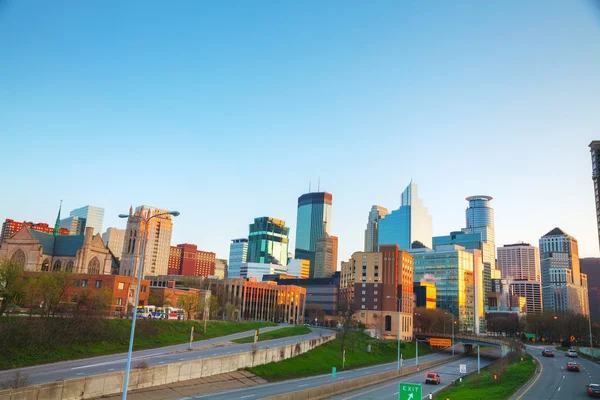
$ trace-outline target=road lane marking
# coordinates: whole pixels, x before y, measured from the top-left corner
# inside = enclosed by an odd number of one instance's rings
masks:
[[[301,385],[297,386],[299,387],[304,387],[309,385],[307,384],[303,384]]]
[[[78,373],[75,375],[80,376],[84,374],[85,373]]]
[[[127,359],[120,359],[118,360],[110,361],[102,363],[93,364],[71,368],[71,370],[83,369],[88,368],[99,366],[107,365],[117,363],[127,362]],[[164,355],[164,353],[154,353],[156,354],[152,354],[144,356],[140,356],[132,358],[132,361],[146,358],[150,358],[155,356]]]
[[[256,396],[253,394],[251,395],[249,395],[240,397],[241,399],[246,398],[252,397]]]
[[[560,391],[561,389],[561,387],[559,387],[557,391]]]
[[[107,370],[109,371],[114,371],[115,369],[114,368],[110,368],[110,369]]]
[[[540,367],[540,371],[539,373],[531,384],[522,392],[520,396],[519,396],[514,400],[520,400],[535,384],[542,374],[543,372],[543,365],[537,357],[530,353],[530,354],[536,361],[536,362]]]

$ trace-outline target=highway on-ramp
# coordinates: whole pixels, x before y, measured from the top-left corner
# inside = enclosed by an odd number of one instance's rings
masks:
[[[250,351],[253,344],[238,344],[224,345],[228,341],[254,335],[254,330],[195,342],[192,347],[198,350],[187,351],[189,344],[176,345],[132,352],[132,366],[143,359],[149,365],[160,365],[189,360],[202,359]],[[28,376],[28,384],[36,384],[50,382],[62,379],[70,379],[125,370],[127,353],[116,354],[22,368],[18,369]],[[284,345],[334,334],[332,330],[311,327],[312,332],[308,334],[258,342],[257,349]],[[15,370],[0,371],[0,381],[15,375]],[[263,333],[281,328],[287,325],[261,328],[259,332]]]
[[[261,385],[230,391],[200,395],[191,397],[186,397],[185,400],[198,399],[223,400],[245,399],[248,400],[254,400],[315,387],[372,374],[393,370],[397,369],[397,362],[384,364],[345,371],[338,371],[335,379],[329,374],[285,381]],[[419,357],[420,362],[430,361],[450,357],[449,354],[441,352]],[[415,359],[411,359],[403,361],[403,366],[415,365]]]
[[[580,399],[589,398],[585,389],[589,383],[600,383],[600,366],[593,362],[580,357],[576,358],[567,358],[564,351],[555,350],[554,346],[527,346],[527,350],[537,359],[540,364],[534,378],[513,396],[510,398],[513,400],[551,400]],[[581,368],[581,372],[572,372],[566,370],[566,363],[570,361],[577,362]],[[544,349],[553,350],[556,357],[543,357],[541,354]]]

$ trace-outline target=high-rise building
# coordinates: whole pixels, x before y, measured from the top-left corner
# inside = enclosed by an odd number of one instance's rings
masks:
[[[582,278],[587,282],[587,277],[582,277],[579,260],[577,240],[557,227],[540,238],[540,255],[542,290],[543,306],[544,310],[551,309],[557,311],[572,311],[585,314],[589,309],[589,305],[584,303],[587,298],[587,287],[582,286]]]
[[[195,276],[201,276],[206,277],[215,275],[215,262],[216,256],[214,252],[207,252],[198,250],[196,245],[190,244],[180,244],[176,246],[170,246],[168,273],[170,275]]]
[[[122,256],[120,270],[120,275],[131,276],[138,276],[138,269],[140,264],[142,243],[144,234],[147,228],[147,237],[144,255],[143,268],[143,277],[147,276],[166,275],[168,270],[170,251],[170,246],[173,224],[171,215],[167,214],[152,218],[147,227],[142,217],[149,218],[154,215],[168,213],[167,210],[160,209],[143,205],[136,208],[135,212],[130,208],[129,216],[127,222],[124,237]]]
[[[123,246],[124,240],[125,230],[112,227],[109,227],[106,232],[102,234],[102,239],[105,244],[115,256],[120,259],[122,256]]]
[[[528,280],[515,280],[510,282],[510,294],[514,296],[524,297],[526,301],[525,304],[525,313],[529,315],[534,314],[540,314],[543,312],[542,293],[541,285],[540,281]]]
[[[220,279],[224,279],[227,277],[227,273],[228,267],[227,260],[223,259],[220,259],[216,258],[215,261],[215,269],[214,276],[215,276]]]
[[[330,228],[331,222],[332,200],[332,194],[325,192],[314,192],[301,195],[298,199],[297,224],[296,233],[295,258],[309,260],[311,269],[311,277],[314,276],[316,245],[318,239],[325,233],[331,234]]]
[[[436,309],[436,288],[434,283],[425,281],[420,282],[414,282],[415,304],[416,307],[423,307],[427,309]]]
[[[402,194],[400,208],[387,215],[380,220],[378,226],[378,246],[397,244],[401,250],[408,250],[416,246],[421,246],[432,247],[432,218],[427,209],[424,205],[423,200],[418,197],[418,189],[417,184],[411,182],[406,188]]]
[[[476,333],[479,325],[477,320],[474,263],[475,258],[473,253],[469,252],[463,247],[456,245],[439,245],[433,249],[412,249],[411,253],[414,259],[414,282],[433,282],[436,287],[436,305],[438,309],[448,310],[454,315],[458,323],[459,331]]]
[[[6,219],[2,225],[2,230],[0,234],[0,243],[4,242],[11,236],[26,226],[31,229],[37,231],[47,233],[53,233],[55,228],[46,223],[20,222],[15,221],[11,219]],[[58,235],[69,235],[70,231],[67,229],[59,228]]]
[[[497,248],[497,267],[501,272],[503,278],[512,280],[541,281],[540,272],[540,262],[538,248],[527,243],[518,243],[506,245]]]
[[[322,237],[317,240],[315,256],[315,267],[313,270],[313,276],[310,278],[321,278],[333,276],[335,272],[334,255],[334,242],[332,238],[329,234],[325,233]]]
[[[293,259],[288,262],[287,269],[288,275],[296,277],[303,279],[308,279],[310,276],[310,261],[306,260],[298,259]]]
[[[288,244],[289,228],[285,226],[285,221],[269,217],[260,217],[254,219],[254,223],[249,225],[248,248],[247,257],[246,261],[253,263],[271,263],[286,266],[288,255]]]
[[[102,229],[104,213],[104,208],[90,205],[88,205],[75,209],[70,212],[70,217],[77,217],[80,219],[85,219],[85,225],[84,229],[87,227],[92,227],[94,230],[94,234],[102,234]]]
[[[73,217],[71,216],[60,220],[60,227],[69,230],[71,235],[79,235],[84,234],[86,226],[86,218]]]
[[[258,281],[262,281],[264,275],[287,274],[287,268],[278,264],[260,263],[255,263],[247,262],[241,264],[240,273],[240,277],[248,279],[253,278]]]
[[[237,239],[232,239],[230,246],[229,262],[227,274],[227,278],[240,278],[240,273],[241,265],[247,261],[248,243],[248,238],[239,238]]]
[[[374,252],[378,251],[378,235],[379,223],[382,218],[389,214],[388,209],[377,205],[373,205],[369,213],[367,227],[365,231],[364,248],[364,252]]]
[[[590,143],[589,147],[590,147],[592,166],[592,178],[594,185],[595,200],[596,212],[596,220],[595,225],[597,226],[599,242],[600,240],[600,200],[599,189],[600,167],[600,141],[595,140]]]
[[[333,272],[337,271],[338,265],[338,248],[339,240],[337,236],[332,236],[329,237],[331,237],[333,248]]]
[[[580,258],[580,266],[582,273],[586,274],[587,278],[590,314],[592,318],[596,320],[600,319],[600,258],[593,257],[595,258]]]

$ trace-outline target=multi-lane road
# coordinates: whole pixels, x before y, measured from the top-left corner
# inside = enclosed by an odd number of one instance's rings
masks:
[[[581,399],[588,398],[586,388],[589,383],[600,383],[600,366],[592,362],[581,357],[577,358],[569,358],[565,356],[565,352],[556,350],[553,346],[528,346],[527,349],[537,360],[539,364],[535,377],[512,397],[511,400],[548,400]],[[571,372],[566,370],[566,363],[570,361],[577,362],[581,368],[581,372]],[[543,349],[554,350],[555,358],[541,356]]]
[[[194,342],[192,346],[193,351],[187,351],[189,344],[184,344],[132,352],[132,359],[134,363],[144,360],[149,365],[159,365],[182,361],[215,357],[242,352],[251,351],[252,344],[236,344],[226,343],[231,340],[254,335],[254,330],[221,337]],[[69,379],[125,370],[127,353],[117,354],[34,366],[19,369],[24,373],[28,375],[30,384],[49,382],[61,379]],[[333,334],[332,330],[311,327],[312,332],[309,334],[265,341],[257,343],[258,349],[289,344]],[[0,371],[0,381],[15,375],[15,370]],[[261,328],[261,333],[285,327],[281,326]]]
[[[338,372],[335,379],[329,374],[262,385],[230,391],[195,396],[187,399],[233,400],[238,399],[254,400],[315,387],[377,373],[397,369],[397,363],[390,363],[340,372]],[[449,357],[448,353],[437,353],[419,357],[420,362],[430,361]],[[404,360],[403,366],[415,365],[415,359]],[[456,369],[458,372],[458,363]],[[484,361],[482,358],[482,366]]]

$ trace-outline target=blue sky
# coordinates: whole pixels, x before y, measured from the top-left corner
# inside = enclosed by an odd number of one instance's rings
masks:
[[[578,239],[582,256],[599,256],[588,143],[600,137],[600,10],[589,1],[376,1],[231,2],[185,1],[62,1],[0,0],[0,144],[3,172],[0,176],[0,218],[53,222],[60,199],[67,210],[87,204],[106,207],[104,226],[125,227],[116,215],[140,204],[178,210],[172,243],[189,242],[227,259],[230,238],[245,236],[254,217],[266,215],[286,220],[294,241],[297,197],[307,191],[309,180],[333,194],[332,232],[340,237],[340,261],[362,249],[366,219],[372,204],[397,209],[402,191],[412,177],[432,215],[435,236],[463,227],[467,195],[481,194],[494,196],[497,245],[523,240],[537,245],[539,237],[558,225]]]

